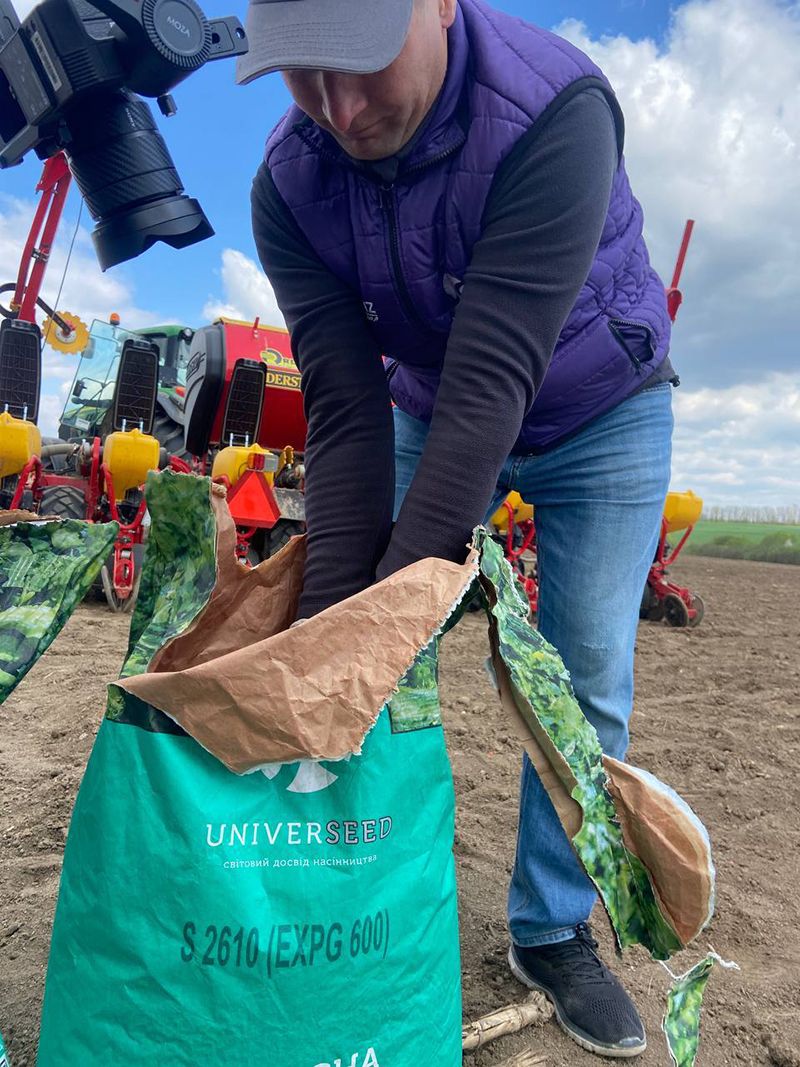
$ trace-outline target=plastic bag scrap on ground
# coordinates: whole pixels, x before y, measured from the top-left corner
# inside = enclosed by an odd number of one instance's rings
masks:
[[[454,795],[435,690],[435,634],[473,581],[477,565],[438,567],[427,561],[290,632],[302,579],[304,542],[300,539],[253,571],[234,562],[234,528],[223,498],[197,477],[164,474],[147,485],[152,527],[121,687],[111,686],[108,705],[77,800],[66,849],[47,977],[38,1067],[127,1067],[135,1063],[193,1067],[202,1062],[301,1067],[344,1063],[367,1067],[461,1067],[460,967],[453,854]],[[409,687],[386,705],[421,648],[428,650]],[[162,711],[152,704],[152,682],[164,685]]]
[[[39,1067],[60,1067],[63,1047],[78,1048],[87,1067],[140,1061],[143,1040],[178,1064],[194,1062],[185,1037],[211,1014],[222,1021],[210,1039],[221,1051],[233,1042],[279,1048],[281,1067],[309,1067],[310,1036],[294,1018],[313,1020],[314,1041],[330,1041],[330,1051],[310,1051],[315,1063],[356,1060],[361,1067],[389,1059],[393,1067],[435,1059],[445,1067],[460,1064],[457,942],[451,858],[452,788],[440,726],[436,672],[438,635],[453,624],[478,568],[490,625],[494,673],[504,706],[610,916],[620,948],[639,942],[662,961],[697,935],[713,911],[714,874],[706,831],[683,800],[647,773],[603,757],[594,730],[581,713],[559,655],[527,624],[528,605],[498,547],[481,532],[464,567],[426,559],[289,632],[300,591],[305,545],[301,538],[251,572],[235,562],[233,522],[218,491],[193,476],[161,474],[147,484],[153,524],[123,678],[110,692],[107,711],[78,800],[67,847],[46,992]],[[667,1022],[680,1018],[679,1067],[692,1066],[703,982],[691,997],[671,996]],[[370,949],[338,969],[316,942],[340,927],[358,946],[368,917]],[[401,1024],[410,1004],[433,1024],[421,1050]],[[384,946],[392,929],[393,950],[382,972],[372,950],[379,922]],[[162,1009],[164,993],[184,1011],[183,1026]],[[301,1047],[285,1045],[293,1025]],[[276,950],[292,960],[283,974]]]
[[[75,520],[44,521],[38,516],[23,512],[0,512],[0,705],[5,700],[58,634],[95,579],[116,538],[117,524],[91,524]]]
[[[5,1047],[2,1035],[0,1032],[0,1067],[11,1067]]]
[[[724,961],[717,953],[711,953],[683,975],[676,977],[667,969],[674,981],[668,997],[667,1009],[662,1025],[667,1041],[674,1067],[692,1067],[696,1059],[699,1042],[699,1022],[704,992],[713,966],[717,963],[725,969],[739,969],[735,963]]]

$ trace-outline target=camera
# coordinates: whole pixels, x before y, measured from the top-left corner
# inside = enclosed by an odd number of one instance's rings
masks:
[[[194,0],[93,0],[42,0],[21,23],[10,0],[0,0],[0,168],[17,165],[31,149],[44,160],[63,150],[96,226],[92,236],[102,270],[138,256],[158,240],[180,249],[214,234],[197,200],[187,195],[145,96],[156,98],[164,116],[176,111],[170,91],[207,62],[247,52],[245,31],[236,16],[208,20]]]

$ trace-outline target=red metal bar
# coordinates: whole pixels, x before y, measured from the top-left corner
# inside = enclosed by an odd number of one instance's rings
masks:
[[[85,493],[87,505],[87,518],[93,522],[104,522],[104,517],[101,512],[100,505],[100,499],[103,487],[101,483],[102,474],[101,469],[101,453],[102,443],[100,437],[95,437],[92,442],[91,457],[91,463]]]
[[[41,461],[39,457],[34,455],[25,465],[19,474],[15,491],[9,506],[9,510],[15,510],[19,509],[29,478],[34,475],[34,485],[40,476],[41,468]]]
[[[520,528],[523,534],[523,538],[522,542],[518,548],[514,549],[514,555],[515,559],[520,559],[523,554],[531,548],[535,537],[535,524],[533,520],[529,520],[525,523],[520,524]]]
[[[114,593],[121,600],[125,600],[131,596],[135,585],[135,563],[133,553],[133,546],[143,541],[143,521],[146,508],[146,500],[143,496],[133,520],[129,523],[124,523],[120,517],[116,499],[111,471],[105,463],[100,463],[100,473],[111,519],[119,523],[119,531],[114,545],[112,574],[110,576]]]
[[[683,547],[693,531],[694,527],[692,524],[691,526],[687,527],[683,535],[677,545],[664,560],[665,567],[671,567],[680,554]]]
[[[670,287],[666,290],[669,317],[674,322],[683,300],[683,295],[680,289],[679,284],[694,226],[694,220],[689,219],[686,224]]]
[[[674,290],[678,288],[687,253],[693,230],[695,224],[694,220],[689,219],[686,223],[684,232],[670,288]]]
[[[101,463],[100,470],[102,481],[98,494],[98,500],[105,493],[107,500],[108,509],[111,520],[122,524],[119,516],[111,471],[105,463]]]
[[[19,308],[18,316],[21,321],[35,322],[36,301],[40,292],[71,180],[71,174],[64,154],[60,152],[46,160],[42,176],[36,190],[42,194],[22,255],[12,306]],[[37,246],[41,233],[41,242]]]

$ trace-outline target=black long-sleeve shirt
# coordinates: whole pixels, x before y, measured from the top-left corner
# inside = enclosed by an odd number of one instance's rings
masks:
[[[391,405],[381,354],[369,330],[359,296],[326,268],[296,224],[263,164],[257,173],[252,192],[253,229],[258,253],[291,331],[293,350],[301,373],[309,431],[306,451],[308,556],[300,617],[310,616],[414,561],[430,555],[462,562],[472,529],[483,520],[504,461],[511,452],[547,370],[558,337],[592,265],[606,217],[619,150],[613,113],[601,92],[588,88],[568,101],[534,137],[524,136],[496,173],[484,213],[483,232],[474,247],[448,341],[430,432],[421,461],[393,529],[394,462]],[[667,380],[674,373],[667,362],[647,384]]]

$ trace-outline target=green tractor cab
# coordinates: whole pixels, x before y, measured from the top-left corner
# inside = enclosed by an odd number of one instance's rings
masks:
[[[145,340],[158,347],[159,369],[152,432],[169,454],[181,454],[183,450],[183,396],[193,330],[179,325],[156,326],[131,332],[118,325],[102,320],[95,320],[91,327],[88,345],[81,355],[71,389],[60,419],[59,438],[64,441],[80,440],[97,436],[103,438],[114,429],[115,400],[119,392],[120,359],[126,341]]]

